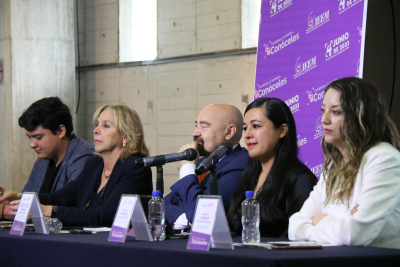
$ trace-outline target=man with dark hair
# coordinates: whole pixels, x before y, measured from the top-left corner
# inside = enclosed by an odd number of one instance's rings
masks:
[[[25,128],[27,137],[30,139],[30,146],[37,154],[38,158],[35,163],[29,178],[22,192],[50,193],[62,188],[66,183],[76,178],[82,170],[86,160],[89,156],[93,155],[94,147],[73,133],[73,127],[72,118],[69,108],[57,97],[49,97],[34,102],[20,117],[18,122],[20,127]],[[23,193],[15,193],[0,186],[1,195],[0,196],[0,203],[4,201],[9,201],[20,198]]]

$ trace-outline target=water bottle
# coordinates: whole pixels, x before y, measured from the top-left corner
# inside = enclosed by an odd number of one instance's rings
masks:
[[[150,233],[152,234],[154,242],[155,241],[161,241],[165,240],[165,205],[164,201],[161,197],[161,191],[157,190],[152,192],[152,196],[153,196],[148,203],[148,218]]]
[[[242,202],[241,206],[242,218],[242,224],[243,228],[242,233],[242,243],[260,243],[259,221],[260,223],[259,210],[259,204],[254,198],[254,191],[246,191],[245,193],[246,199]]]

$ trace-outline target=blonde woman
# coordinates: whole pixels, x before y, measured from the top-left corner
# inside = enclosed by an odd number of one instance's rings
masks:
[[[331,82],[325,90],[325,95],[322,105],[322,122],[324,133],[322,144],[325,160],[320,180],[301,210],[290,218],[289,227],[289,239],[294,240],[314,240],[318,242],[354,246],[362,245],[383,247],[400,248],[400,145],[398,132],[393,122],[389,117],[387,108],[382,98],[371,84],[361,79],[352,77],[338,80]]]
[[[144,142],[144,136],[142,124],[138,115],[135,111],[123,105],[104,105],[95,112],[93,120],[94,128],[94,140],[96,155],[87,160],[81,173],[76,180],[70,182],[61,189],[53,193],[39,195],[42,211],[45,217],[56,217],[65,225],[88,226],[111,226],[120,198],[121,194],[152,194],[152,179],[150,167],[136,167],[135,160],[148,156],[148,150]],[[18,210],[19,200],[10,203],[10,210]],[[17,212],[10,212],[14,216]]]

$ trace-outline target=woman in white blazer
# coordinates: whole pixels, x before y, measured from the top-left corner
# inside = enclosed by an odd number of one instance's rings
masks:
[[[320,180],[299,212],[291,217],[289,223],[289,239],[294,240],[312,240],[322,243],[355,246],[372,246],[396,248],[400,248],[400,138],[396,127],[388,115],[388,110],[384,101],[372,84],[358,78],[351,77],[337,80],[330,83],[325,90],[325,96],[321,107],[322,115],[321,120],[324,131],[322,144],[325,160]]]

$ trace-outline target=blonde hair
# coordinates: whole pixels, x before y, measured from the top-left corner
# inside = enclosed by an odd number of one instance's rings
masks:
[[[336,147],[322,139],[322,146],[325,157],[325,162],[323,168],[323,173],[326,178],[326,196],[325,206],[330,202],[335,203],[343,203],[349,207],[349,201],[352,194],[356,180],[357,173],[364,155],[369,149],[380,142],[386,142],[392,145],[400,152],[400,137],[395,125],[389,116],[388,110],[383,99],[373,85],[361,79],[354,77],[350,77],[337,80],[330,83],[325,89],[325,93],[330,89],[337,90],[340,94],[340,105],[343,112],[343,120],[340,128],[341,138],[345,143],[345,151],[348,158],[344,159],[342,154]]]
[[[126,145],[120,157],[122,161],[129,157],[132,154],[139,154],[144,157],[146,157],[149,155],[149,151],[145,144],[143,126],[139,116],[136,111],[124,105],[113,105],[107,104],[97,109],[93,117],[93,125],[96,126],[98,118],[103,111],[109,109],[113,111],[114,115],[114,123],[116,126],[117,131],[121,136],[125,137],[129,140]]]

